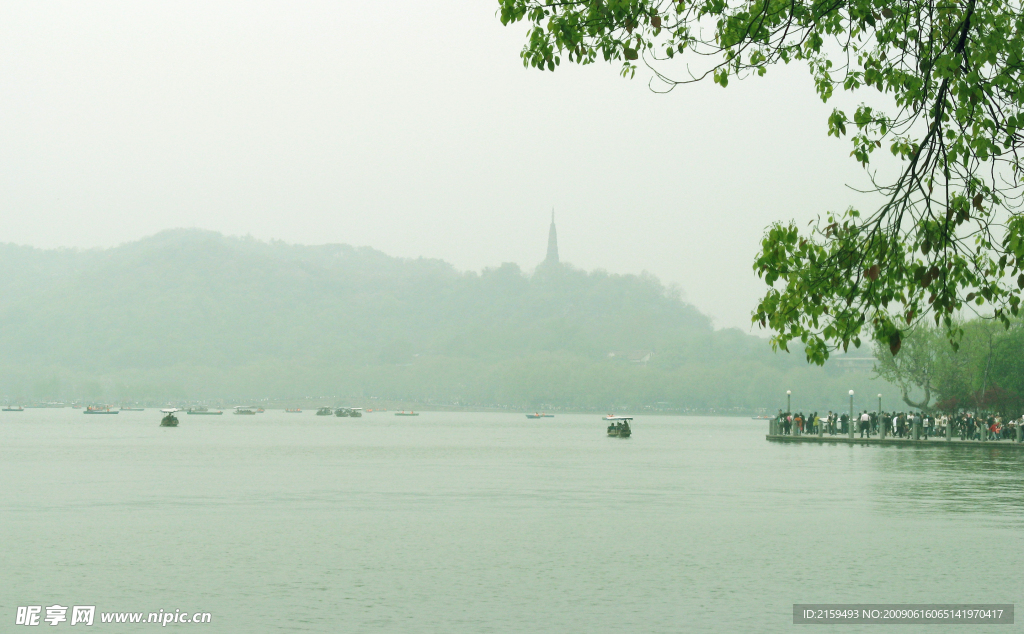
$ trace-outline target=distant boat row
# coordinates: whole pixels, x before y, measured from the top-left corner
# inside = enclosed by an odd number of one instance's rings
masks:
[[[338,417],[361,417],[364,410],[360,408],[338,408],[322,407],[317,410],[316,415],[321,416],[327,416],[334,415]],[[160,410],[165,414],[159,426],[168,427],[176,427],[180,421],[173,415],[181,410],[177,408],[169,408]],[[234,415],[253,415],[264,412],[264,409],[251,406],[235,406]],[[198,407],[187,410],[187,414],[200,415],[222,415],[222,411],[211,411],[204,407]],[[418,416],[419,412],[407,411],[394,412],[396,416]],[[285,409],[285,413],[302,413],[301,408]],[[109,413],[117,413],[116,410]]]
[[[86,407],[81,411],[85,414],[112,415],[127,411],[138,412],[145,411],[145,408],[124,406],[117,408],[107,405],[93,405]],[[361,417],[364,411],[373,412],[374,410],[363,410],[363,408],[341,407],[337,408],[321,407],[316,412],[317,416]],[[172,408],[175,413],[183,411],[189,415],[224,415],[224,410],[214,410],[201,406],[184,409]],[[251,406],[235,406],[233,413],[239,415],[253,415],[267,411],[263,407]],[[20,412],[40,406],[5,405],[0,411],[9,412]],[[284,410],[284,413],[300,414],[304,411],[300,408],[289,408]],[[414,412],[399,412],[395,415],[419,415]],[[81,407],[76,405],[76,409]]]
[[[609,423],[606,430],[607,437],[630,438],[632,432],[630,424],[634,417],[627,416],[607,415],[601,419]],[[322,416],[334,415],[340,417],[362,417],[362,408],[340,408],[334,409],[327,407],[321,407],[315,414]],[[171,408],[162,410],[166,415],[161,422],[161,426],[170,427],[176,427],[179,423],[174,413],[181,410]],[[248,406],[237,406],[234,414],[255,415],[259,409]],[[402,410],[394,413],[395,416],[418,416],[419,412]],[[535,419],[555,416],[550,414],[534,413],[525,416]],[[299,409],[286,410],[286,413],[302,413]],[[199,413],[189,409],[188,413]],[[223,412],[204,412],[219,414]]]
[[[97,406],[89,406],[84,409],[82,413],[97,414],[116,414],[121,411],[145,411],[145,408],[129,407],[123,406],[115,409],[111,406],[103,405]],[[3,407],[1,411],[20,412],[29,409],[57,409],[67,407],[63,404],[45,404],[43,405],[31,405],[23,406],[19,405],[15,406],[9,405]],[[81,409],[81,405],[73,405],[73,409]]]
[[[83,411],[84,414],[117,414],[122,411],[144,411],[144,408],[138,408],[122,407],[118,409],[108,406],[88,406]],[[42,406],[37,407],[29,406],[25,407],[19,406],[4,406],[1,411],[10,412],[22,412],[26,409],[42,408]]]
[[[63,403],[55,403],[36,403],[25,405],[7,405],[1,409],[4,411],[22,411],[25,409],[39,409],[62,408],[68,407]]]
[[[608,415],[602,419],[610,423],[607,429],[608,436],[612,437],[627,438],[631,436],[630,424],[632,417]],[[316,416],[361,417],[364,410],[360,408],[341,407],[337,408],[321,407],[316,412]],[[89,406],[83,410],[84,414],[115,415],[123,411],[144,411],[144,408],[123,407],[116,409],[109,406]],[[170,427],[177,426],[179,420],[173,415],[181,410],[175,407],[161,410],[166,415],[160,425]],[[238,415],[254,415],[265,412],[265,408],[253,406],[235,406],[233,414]],[[200,406],[185,410],[188,415],[223,415],[223,410],[212,410]],[[525,414],[528,419],[553,418],[553,414],[537,412]],[[404,417],[419,416],[419,412],[401,410],[393,414]],[[21,406],[5,406],[1,411],[10,412],[22,412],[25,408]],[[284,409],[284,413],[303,413],[300,408]]]

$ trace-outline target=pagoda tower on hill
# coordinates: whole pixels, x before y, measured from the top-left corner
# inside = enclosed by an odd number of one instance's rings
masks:
[[[544,264],[551,265],[555,265],[559,264],[559,259],[556,229],[554,219],[554,212],[552,209],[548,240],[547,253]]]

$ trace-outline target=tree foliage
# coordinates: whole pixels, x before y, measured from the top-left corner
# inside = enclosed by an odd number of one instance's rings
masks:
[[[1018,319],[1012,320],[1008,329],[993,320],[975,319],[957,325],[962,334],[957,350],[949,346],[941,328],[923,325],[906,334],[902,351],[895,357],[883,342],[875,345],[876,370],[881,377],[898,385],[903,393],[904,402],[915,409],[951,411],[961,410],[994,411],[1015,416],[1024,410],[1024,324]]]
[[[1024,15],[1019,1],[951,0],[499,0],[502,23],[526,21],[532,26],[522,56],[525,65],[552,71],[564,61],[587,64],[602,60],[620,64],[623,75],[632,76],[640,62],[652,69],[655,82],[666,88],[709,78],[724,88],[731,79],[763,74],[775,63],[801,62],[810,69],[818,97],[827,103],[839,89],[870,98],[850,112],[835,107],[828,119],[829,135],[851,139],[851,156],[866,168],[879,204],[871,209],[824,213],[805,230],[781,221],[767,228],[754,268],[769,287],[753,314],[753,321],[773,331],[772,344],[784,350],[799,339],[810,362],[823,363],[836,348],[847,349],[869,333],[898,354],[904,333],[926,319],[934,320],[955,343],[962,334],[955,317],[966,308],[985,310],[1005,324],[1020,311],[1019,289],[1024,288],[1024,217],[1019,213],[1022,193],[1020,152],[1024,125]],[[887,178],[871,162],[879,150],[895,156],[900,169]],[[669,62],[679,56],[690,60],[683,70]]]

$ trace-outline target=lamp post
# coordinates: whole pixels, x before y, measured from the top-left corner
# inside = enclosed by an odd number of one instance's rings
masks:
[[[877,417],[879,428],[879,438],[884,439],[887,431],[882,412],[882,395],[878,393],[878,412]]]
[[[854,390],[849,390],[850,402],[850,415],[848,427],[848,438],[854,438],[854,408],[853,404]]]
[[[793,414],[793,390],[788,388],[785,392],[785,420],[788,421]],[[796,425],[793,425],[791,434],[792,432],[795,436],[798,433]]]

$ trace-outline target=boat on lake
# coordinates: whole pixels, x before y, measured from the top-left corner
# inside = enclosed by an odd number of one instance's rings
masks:
[[[222,415],[224,411],[216,410],[210,410],[205,407],[193,407],[195,408],[190,408],[185,412],[189,415]]]
[[[251,406],[236,406],[234,409],[234,415],[256,415],[256,408]]]
[[[136,408],[124,406],[119,407],[119,411],[145,411],[144,408]]]
[[[20,406],[7,406],[2,409],[2,411],[15,412],[19,412],[24,411],[24,408]]]
[[[331,407],[322,407],[317,410],[316,415],[319,416],[329,416],[334,413]]]
[[[627,438],[631,436],[631,431],[629,422],[633,420],[633,417],[615,416],[610,415],[604,417],[603,420],[608,421],[607,436],[612,437]]]
[[[119,414],[119,410],[112,409],[110,406],[90,406],[83,410],[83,414]]]
[[[169,408],[167,409],[161,409],[161,412],[165,413],[165,415],[161,421],[160,426],[163,427],[177,427],[179,421],[174,414],[181,410],[177,408]]]
[[[286,408],[285,413],[302,413],[302,410],[298,408],[293,408],[295,409],[287,409]]]
[[[394,416],[417,416],[420,414],[419,413],[412,411],[407,412],[403,411],[399,411],[401,412],[395,412]]]
[[[555,416],[551,414],[541,413],[534,413],[532,414],[526,414],[526,417],[530,419],[535,419],[553,417]]]

